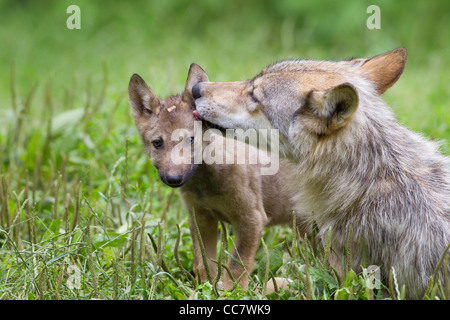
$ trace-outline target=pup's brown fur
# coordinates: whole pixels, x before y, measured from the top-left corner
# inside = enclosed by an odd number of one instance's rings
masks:
[[[406,60],[406,49],[399,48],[388,53],[367,59],[356,59],[336,62],[328,61],[292,60],[278,62],[264,69],[259,75],[248,81],[197,84],[193,89],[197,110],[206,120],[226,128],[278,128],[286,155],[297,163],[296,168],[299,212],[304,212],[317,224],[322,241],[326,240],[327,231],[332,228],[332,249],[338,254],[332,257],[332,264],[343,272],[344,251],[350,231],[351,266],[355,271],[365,264],[380,266],[383,280],[387,281],[390,271],[394,268],[400,288],[405,285],[407,298],[419,298],[423,296],[439,260],[450,240],[450,184],[449,159],[439,153],[437,144],[430,141],[400,125],[380,96],[397,81],[403,71]],[[439,279],[443,279],[443,268],[440,268]]]
[[[235,246],[232,255],[245,266],[245,270],[230,257],[228,264],[234,279],[238,279],[241,274],[245,273],[239,284],[246,289],[248,285],[248,274],[253,268],[255,254],[259,245],[263,228],[275,224],[292,224],[293,192],[287,188],[286,182],[292,174],[293,167],[287,160],[281,160],[279,172],[275,175],[260,175],[262,164],[194,164],[194,151],[188,164],[175,164],[172,158],[172,151],[181,141],[172,141],[171,137],[176,129],[184,129],[184,140],[194,148],[195,143],[203,143],[204,148],[207,143],[194,137],[194,101],[191,90],[194,85],[202,81],[208,81],[207,74],[197,65],[192,63],[183,94],[169,97],[164,100],[159,99],[138,75],[133,75],[129,84],[129,97],[135,123],[144,143],[146,152],[157,170],[162,181],[172,187],[180,187],[180,193],[190,216],[190,226],[194,247],[194,271],[200,280],[206,280],[207,276],[193,222],[193,211],[204,245],[212,278],[216,276],[216,265],[210,259],[217,259],[216,252],[218,233],[218,220],[232,224],[235,235]],[[310,229],[301,216],[297,215],[298,226],[301,233],[309,232]],[[222,284],[226,290],[232,287],[229,275],[225,272]],[[259,152],[256,148],[247,145],[247,151]],[[215,139],[227,139],[220,134],[215,134]],[[242,143],[236,140],[236,144]]]

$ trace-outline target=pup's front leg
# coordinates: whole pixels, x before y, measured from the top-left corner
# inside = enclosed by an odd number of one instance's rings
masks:
[[[242,276],[239,284],[242,288],[247,289],[249,280],[247,275],[252,272],[256,251],[258,249],[264,224],[261,218],[262,216],[258,210],[252,214],[242,217],[239,222],[233,223],[233,227],[235,231],[235,247],[232,252],[234,259],[230,257],[228,265],[234,279],[236,281]],[[234,285],[227,271],[226,273],[225,271],[223,279],[223,286],[225,290],[231,289]]]
[[[216,259],[217,242],[218,238],[218,220],[211,215],[210,212],[201,208],[194,208],[195,218],[205,250],[211,280],[214,280],[217,274],[216,270],[217,266],[211,259]],[[197,280],[204,281],[208,280],[207,272],[204,264],[199,241],[194,224],[192,212],[190,212],[190,218],[189,222],[191,235],[193,242],[194,255],[193,260],[193,267]]]

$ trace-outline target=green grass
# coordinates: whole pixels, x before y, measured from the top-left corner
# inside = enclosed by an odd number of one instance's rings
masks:
[[[402,289],[395,286],[395,273],[383,292],[367,287],[367,275],[350,272],[339,283],[328,265],[324,264],[326,252],[313,242],[299,239],[287,226],[266,229],[248,291],[237,289],[219,296],[210,283],[194,284],[184,270],[192,272],[192,241],[189,233],[188,218],[177,193],[160,182],[155,170],[143,153],[143,147],[131,118],[126,89],[131,74],[138,72],[159,96],[182,91],[190,62],[201,64],[213,81],[241,80],[254,76],[267,64],[286,58],[340,59],[355,56],[371,56],[403,45],[409,50],[406,70],[399,81],[385,96],[403,124],[431,138],[443,141],[442,152],[449,154],[450,123],[448,58],[450,54],[449,3],[443,2],[413,1],[409,2],[355,1],[344,5],[333,0],[319,6],[315,1],[203,1],[198,3],[174,1],[25,1],[4,0],[0,4],[0,38],[3,44],[0,54],[0,200],[0,299],[186,299],[190,296],[200,299],[384,299],[401,298]],[[292,278],[292,289],[265,296],[261,294],[265,281],[272,276]],[[366,9],[369,4],[379,4],[382,16],[382,30],[369,30],[365,27]],[[72,3],[81,7],[81,30],[68,30],[66,9]],[[228,238],[218,247],[231,251],[233,240],[232,228],[228,225]],[[433,299],[435,290],[441,290],[442,284],[432,288],[426,298]],[[71,287],[76,278],[75,272],[79,272],[79,289]]]

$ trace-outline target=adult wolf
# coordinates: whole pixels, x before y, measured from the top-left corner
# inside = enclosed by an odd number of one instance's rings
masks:
[[[239,283],[245,289],[248,284],[248,273],[252,271],[255,255],[259,245],[263,228],[273,224],[292,224],[292,213],[295,209],[292,199],[294,195],[292,190],[286,183],[293,169],[293,164],[281,158],[278,173],[271,175],[261,175],[261,169],[267,166],[268,154],[242,142],[223,137],[220,133],[212,133],[216,145],[228,146],[222,150],[215,150],[226,158],[232,153],[232,161],[218,163],[194,163],[195,148],[209,145],[206,138],[202,133],[198,136],[195,131],[194,102],[191,91],[192,87],[199,82],[208,80],[206,73],[197,64],[192,64],[189,70],[184,92],[180,95],[176,95],[161,99],[156,96],[140,76],[133,75],[129,84],[129,94],[134,120],[148,155],[156,168],[162,181],[171,187],[178,187],[183,201],[190,216],[190,226],[194,249],[194,272],[199,280],[207,280],[207,266],[214,280],[217,274],[215,262],[218,233],[217,234],[218,221],[223,221],[233,225],[236,240],[232,258],[229,259],[228,265],[234,279],[241,279]],[[259,153],[259,162],[252,164],[248,161],[241,164],[236,159],[239,155],[228,147],[230,143],[240,150],[247,152],[247,159],[253,153]],[[194,223],[194,212],[206,253],[208,266],[204,265]],[[301,214],[297,214],[297,225],[301,234],[310,232],[311,227],[305,224]],[[233,286],[230,275],[226,272],[223,277],[223,287],[228,290]],[[181,155],[180,145],[187,146],[187,151]],[[279,286],[286,285],[283,279],[278,278]],[[226,144],[216,142],[226,140]]]
[[[298,178],[295,183],[299,191],[298,203],[302,209],[319,228],[319,235],[324,242],[328,231],[332,228],[332,249],[336,254],[329,260],[342,274],[345,246],[351,253],[351,266],[355,271],[365,264],[380,266],[382,278],[386,280],[393,267],[400,286],[405,285],[408,298],[422,298],[441,256],[450,242],[450,176],[448,158],[439,153],[438,145],[411,131],[398,123],[391,110],[380,96],[396,82],[402,73],[406,62],[406,49],[399,48],[379,56],[341,61],[286,60],[267,67],[257,76],[247,81],[227,82],[204,82],[193,87],[193,95],[196,100],[196,113],[208,121],[226,128],[278,128],[286,156],[294,159]],[[439,279],[442,279],[445,266],[439,269]]]

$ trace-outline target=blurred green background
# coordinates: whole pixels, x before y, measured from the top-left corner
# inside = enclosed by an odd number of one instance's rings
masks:
[[[432,103],[438,105],[448,102],[448,65],[450,54],[450,1],[407,1],[311,1],[289,0],[266,1],[250,0],[243,1],[229,0],[182,1],[178,0],[153,1],[59,0],[1,0],[0,5],[0,37],[2,45],[0,52],[0,99],[2,111],[10,107],[10,65],[15,64],[18,87],[24,90],[37,81],[40,86],[50,81],[56,90],[83,83],[91,76],[93,89],[102,76],[104,66],[108,71],[109,83],[108,92],[124,92],[131,73],[138,72],[158,94],[164,95],[181,90],[190,63],[195,62],[204,67],[212,80],[233,80],[250,78],[266,65],[278,60],[288,58],[339,59],[375,55],[403,45],[408,49],[408,61],[404,78],[408,78],[411,88],[399,87],[396,91],[406,90],[418,104],[407,108],[418,108],[421,115],[428,112],[421,104],[421,95],[430,93]],[[67,6],[77,4],[81,10],[81,30],[70,30],[66,28]],[[369,30],[366,26],[367,6],[377,4],[381,10],[381,30]],[[432,86],[444,86],[435,93]]]
[[[409,50],[406,69],[399,82],[385,94],[385,99],[393,107],[401,122],[433,139],[446,140],[450,137],[449,87],[450,79],[449,63],[450,55],[450,1],[335,1],[331,0],[313,1],[286,0],[270,1],[246,0],[163,1],[49,0],[43,1],[21,0],[1,0],[0,5],[0,37],[2,45],[0,55],[0,133],[8,136],[7,123],[16,121],[18,113],[30,95],[36,102],[23,115],[28,127],[38,129],[47,121],[46,117],[83,107],[106,112],[122,99],[115,117],[118,122],[132,127],[127,98],[127,84],[132,73],[139,73],[159,96],[164,96],[182,91],[189,65],[193,62],[200,64],[208,73],[212,82],[250,79],[265,66],[278,60],[289,58],[327,59],[332,60],[372,56],[403,46]],[[79,5],[81,12],[81,30],[69,30],[65,24],[70,15],[66,10],[72,4]],[[381,29],[370,30],[365,24],[371,14],[366,12],[371,4],[379,5],[381,13]],[[44,95],[51,90],[52,109],[51,115]],[[448,154],[448,147],[444,142],[442,150]],[[131,127],[130,135],[136,134]],[[96,100],[91,97],[103,96]]]

